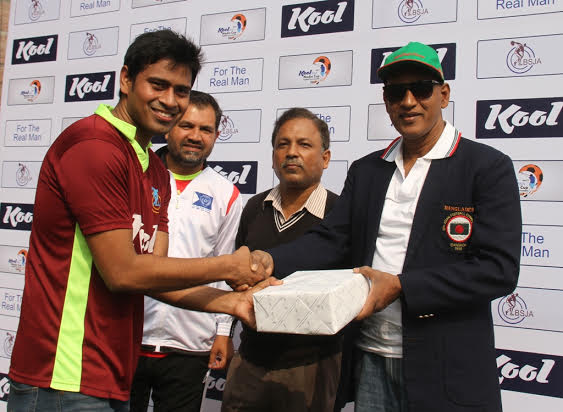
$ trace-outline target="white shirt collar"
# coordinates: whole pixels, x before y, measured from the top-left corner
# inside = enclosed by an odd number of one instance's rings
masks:
[[[430,159],[439,159],[451,157],[457,148],[462,135],[448,121],[445,121],[446,124],[439,139],[428,153],[421,158],[432,160]],[[380,158],[390,162],[394,162],[397,160],[402,160],[402,151],[403,139],[402,137],[398,137],[389,145]]]

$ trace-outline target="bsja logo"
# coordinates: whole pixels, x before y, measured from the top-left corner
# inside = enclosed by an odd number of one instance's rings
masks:
[[[476,138],[499,138],[508,137],[512,138],[549,137],[563,137],[563,125],[560,121],[560,115],[563,108],[563,97],[559,98],[548,98],[501,100],[477,101],[476,132]]]
[[[65,102],[67,102],[101,100],[111,100],[114,96],[115,72],[102,72],[98,73],[91,73],[71,75],[66,75]]]
[[[541,60],[530,47],[523,43],[515,41],[511,41],[510,44],[512,46],[507,55],[506,62],[509,69],[514,73],[521,74],[528,72],[536,65],[542,63]]]
[[[43,36],[24,39],[17,39],[13,41],[12,58],[11,64],[23,64],[41,62],[54,61],[56,60],[58,35],[52,35],[48,36]]]
[[[354,0],[339,1],[329,0],[325,1],[290,5],[283,6],[282,11],[282,25],[281,37],[289,37],[320,34],[335,32],[353,31],[354,25]]]
[[[257,177],[257,171],[258,161],[252,161],[243,162],[233,161],[223,161],[219,162],[215,161],[209,161],[208,164],[213,169],[232,183],[239,189],[240,193],[247,194],[252,194],[256,193]]]
[[[0,229],[25,230],[31,230],[31,227],[33,219],[33,204],[24,204],[2,203],[0,205],[0,216],[3,218],[0,222]]]
[[[45,12],[41,3],[40,0],[31,0],[31,3],[28,12],[29,19],[32,21],[37,21]]]
[[[91,56],[95,54],[97,50],[101,48],[101,44],[99,42],[98,38],[92,33],[87,32],[85,33],[86,37],[83,44],[83,51],[87,56]]]
[[[220,121],[219,130],[219,134],[218,138],[222,141],[226,141],[230,139],[234,135],[238,134],[239,131],[231,117],[223,114]]]
[[[429,10],[423,6],[422,1],[418,0],[402,0],[398,7],[398,15],[401,20],[406,23],[413,23],[420,19],[421,15],[429,14]]]
[[[513,293],[499,300],[498,307],[498,313],[502,320],[510,324],[519,324],[527,318],[533,318],[534,316],[533,310],[528,306],[522,297],[520,297],[518,293]]]

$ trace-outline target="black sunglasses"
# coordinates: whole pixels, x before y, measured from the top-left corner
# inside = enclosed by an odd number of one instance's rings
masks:
[[[435,80],[421,80],[410,83],[390,84],[383,86],[384,99],[390,103],[397,103],[402,101],[407,91],[410,90],[414,97],[418,100],[422,100],[427,99],[433,95],[434,85],[441,85],[442,83]]]

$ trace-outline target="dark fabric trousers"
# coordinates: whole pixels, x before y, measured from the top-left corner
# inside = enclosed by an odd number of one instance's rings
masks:
[[[157,358],[140,356],[138,366],[134,377],[131,394],[130,407],[130,412],[146,412],[148,406],[150,393],[152,388],[152,398],[154,405],[154,412],[199,412],[201,404],[204,385],[203,380],[208,368],[208,356],[189,355],[174,353],[169,353],[164,358]]]
[[[334,405],[340,374],[341,352],[314,360],[307,364],[283,368],[269,369],[254,364],[244,359],[237,353],[231,363],[223,396],[222,412],[312,412],[333,412]]]

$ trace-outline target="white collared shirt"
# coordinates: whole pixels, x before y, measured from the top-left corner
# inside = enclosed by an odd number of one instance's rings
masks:
[[[396,163],[397,167],[390,181],[384,202],[372,265],[374,269],[396,275],[402,272],[413,221],[419,197],[431,164],[432,160],[450,157],[456,149],[461,136],[448,121],[439,139],[428,153],[417,160],[405,177],[402,148],[403,144],[402,137],[392,142],[382,156],[384,160]],[[398,358],[402,357],[402,334],[401,305],[398,299],[381,311],[373,314],[362,322],[361,334],[357,345],[363,350],[376,353],[382,356]]]

